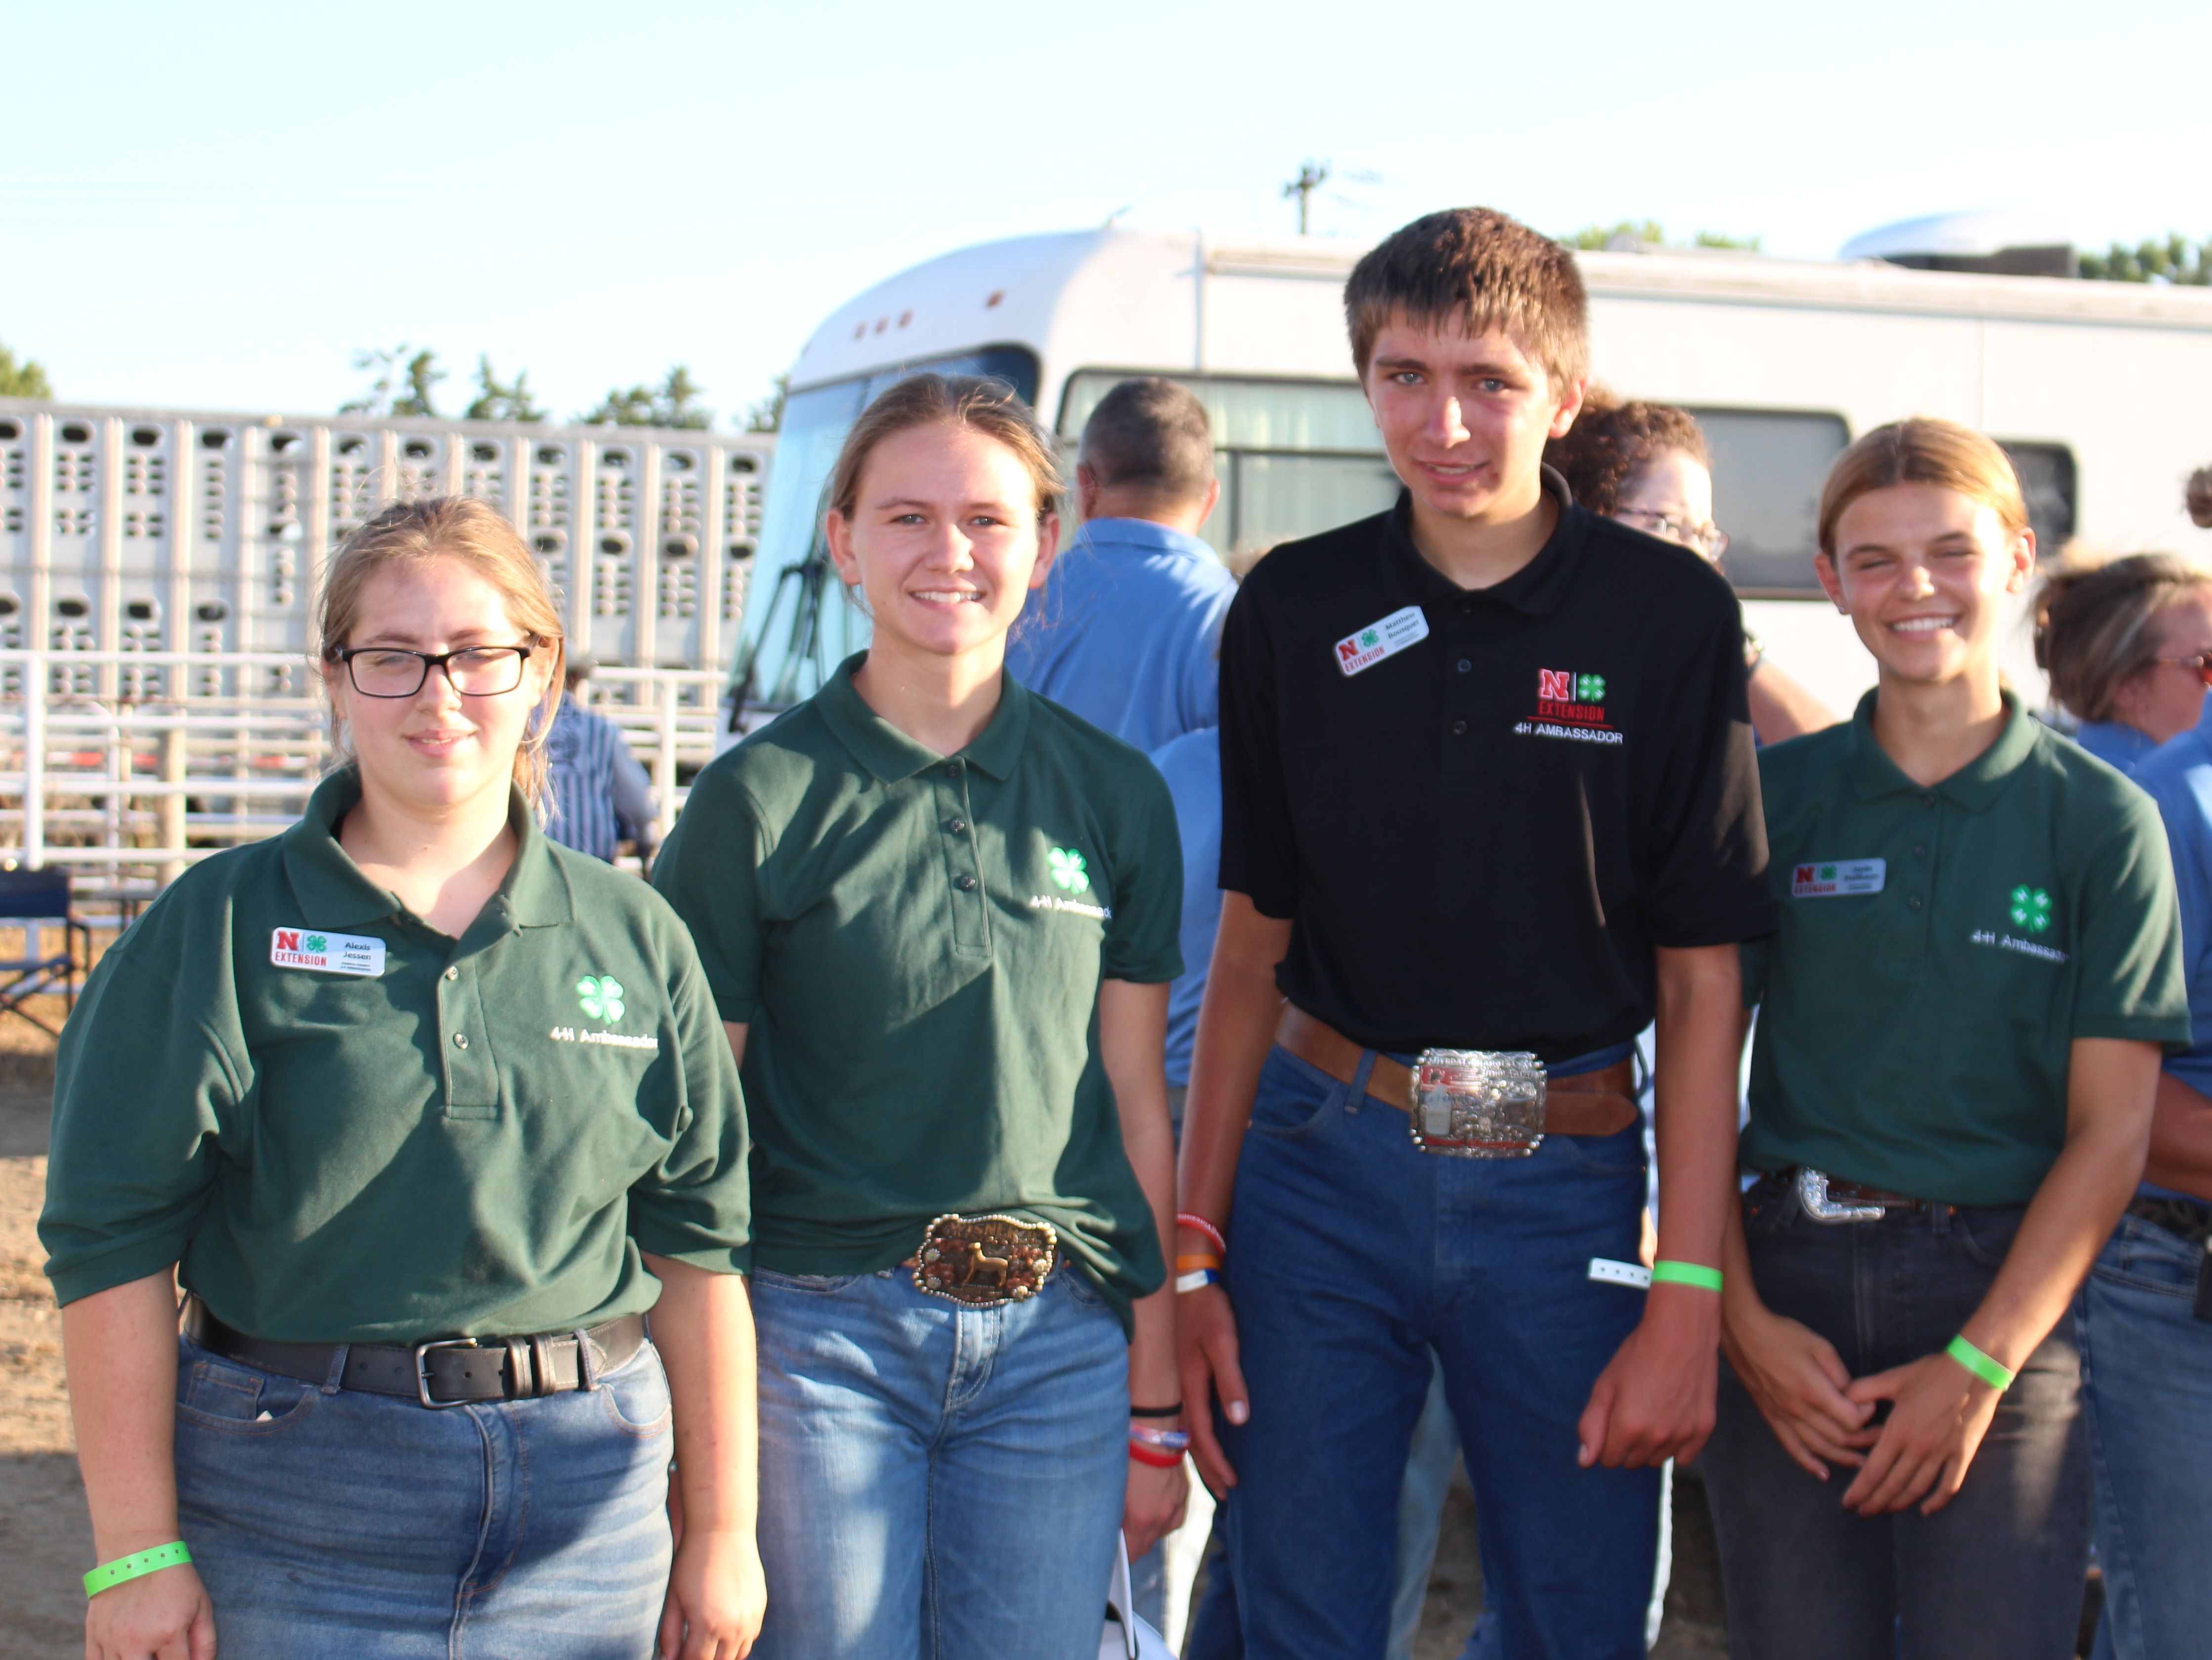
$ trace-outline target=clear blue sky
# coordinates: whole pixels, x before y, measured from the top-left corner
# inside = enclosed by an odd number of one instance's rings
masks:
[[[726,417],[757,396],[830,308],[885,274],[963,243],[1106,219],[1249,233],[1291,229],[1279,185],[1310,156],[1346,175],[1317,200],[1317,230],[1369,238],[1434,206],[1483,202],[1556,233],[1625,217],[1763,237],[1771,252],[1820,257],[1876,223],[1960,207],[2041,209],[2088,245],[2174,230],[2210,235],[2212,7],[1868,0],[1850,8],[1736,3],[1440,4],[1122,0],[1114,5],[563,3],[177,4],[0,0],[0,341],[44,362],[63,397],[153,406],[325,411],[361,388],[353,352],[405,341],[440,351],[451,404],[480,350],[568,416],[605,391],[688,363]]]

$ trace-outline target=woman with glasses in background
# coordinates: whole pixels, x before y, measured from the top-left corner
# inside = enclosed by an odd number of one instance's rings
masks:
[[[352,535],[331,565],[318,622],[339,766],[282,836],[211,856],[173,883],[99,964],[61,1039],[43,1239],[62,1318],[73,1415],[99,1564],[88,1578],[87,1660],[430,1660],[453,1654],[645,1659],[734,1660],[758,1630],[764,1592],[756,1550],[747,1144],[736,1072],[688,932],[646,884],[548,841],[538,826],[546,724],[562,684],[562,627],[534,560],[512,527],[485,503],[447,497],[390,506]]]
[[[1713,484],[1710,451],[1694,418],[1679,407],[1645,402],[1622,402],[1593,385],[1570,432],[1547,443],[1545,461],[1562,473],[1575,500],[1595,512],[1691,549],[1716,565],[1722,563],[1729,539],[1712,520]],[[1834,724],[1837,718],[1808,691],[1765,659],[1763,645],[1747,630],[1746,650],[1749,706],[1755,733],[1761,745],[1778,742]]]
[[[2159,805],[2171,849],[2179,901],[2193,1041],[2188,1051],[2166,1057],[2158,1080],[2145,1178],[2081,1289],[2075,1308],[2094,1493],[2093,1530],[2106,1587],[2095,1660],[2143,1660],[2203,1651],[2212,1622],[2212,733],[2203,722],[2208,663],[2212,663],[2212,573],[2171,554],[2145,554],[2063,573],[2045,583],[2038,608],[2037,657],[2050,673],[2055,698],[2084,721],[2075,737],[2087,749],[2128,772]]]

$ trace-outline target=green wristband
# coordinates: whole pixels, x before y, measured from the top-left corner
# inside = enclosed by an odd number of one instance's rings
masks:
[[[2008,1390],[2014,1380],[2017,1372],[2004,1366],[1973,1345],[1961,1334],[1952,1338],[1944,1353],[1978,1379],[2001,1390]]]
[[[1717,1293],[1723,1291],[1723,1275],[1720,1269],[1689,1263],[1662,1259],[1655,1263],[1650,1271],[1651,1284],[1673,1283],[1692,1286]]]
[[[169,1566],[190,1563],[191,1558],[185,1542],[175,1542],[102,1564],[82,1576],[88,1598],[127,1581]]]

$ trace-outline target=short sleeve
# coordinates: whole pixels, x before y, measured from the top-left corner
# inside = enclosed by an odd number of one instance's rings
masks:
[[[750,1267],[750,1180],[747,1124],[738,1071],[714,1002],[689,942],[678,938],[671,954],[677,971],[672,997],[682,1062],[684,1106],[673,1142],[665,1157],[630,1188],[629,1231],[641,1250],[716,1273],[743,1273]]]
[[[1260,913],[1280,920],[1296,917],[1298,900],[1297,865],[1287,788],[1280,756],[1273,651],[1255,584],[1249,580],[1231,605],[1224,626],[1219,678],[1222,790],[1222,833],[1219,887],[1247,895]]]
[[[2168,843],[2154,803],[2130,786],[2116,825],[2100,839],[2072,888],[2078,912],[2075,936],[2079,960],[2071,1036],[2149,1040],[2176,1054],[2188,1049],[2191,1032],[2183,962],[2183,931]]]
[[[1731,605],[1712,605],[1710,622],[1698,636],[1697,654],[1684,664],[1658,778],[1656,782],[1643,902],[1648,935],[1657,947],[1683,948],[1742,942],[1772,931],[1777,919],[1767,885],[1767,849],[1756,748],[1748,712],[1740,613]]]
[[[720,1019],[735,1023],[750,1022],[757,1008],[763,952],[758,898],[759,870],[766,852],[765,838],[753,800],[725,766],[716,765],[701,772],[672,833],[654,861],[652,882],[689,929]]]
[[[1132,769],[1131,786],[1124,791],[1114,852],[1114,912],[1105,934],[1101,971],[1103,978],[1141,984],[1172,982],[1183,970],[1179,942],[1183,894],[1181,842],[1172,797],[1164,779],[1151,763],[1139,760]]]
[[[1741,987],[1741,1006],[1747,1010],[1758,1008],[1765,997],[1771,941],[1771,936],[1768,936],[1744,942],[1739,947]]]
[[[218,1136],[244,1099],[242,1044],[234,1050],[210,1020],[221,1022],[228,974],[195,977],[205,988],[196,993],[143,964],[126,945],[112,949],[90,978],[60,1039],[46,1203],[38,1227],[57,1300],[60,1305],[164,1271],[184,1258],[215,1183]]]
[[[1233,586],[1225,585],[1218,593],[1206,596],[1199,619],[1200,626],[1190,637],[1182,671],[1181,732],[1217,726],[1219,719],[1219,650],[1225,615],[1237,591]]]

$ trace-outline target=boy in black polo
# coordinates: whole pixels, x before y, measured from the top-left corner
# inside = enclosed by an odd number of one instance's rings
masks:
[[[1229,1543],[1251,1660],[1379,1655],[1387,1623],[1398,1479],[1435,1352],[1442,1360],[1481,1512],[1504,1651],[1585,1660],[1641,1655],[1659,1522],[1659,1464],[1701,1445],[1713,1421],[1721,1229],[1733,1190],[1739,942],[1772,927],[1735,600],[1696,556],[1574,507],[1540,451],[1573,421],[1586,377],[1585,300],[1570,254],[1502,215],[1458,209],[1416,221],[1364,257],[1346,289],[1354,359],[1405,494],[1389,513],[1274,551],[1239,592],[1222,647],[1224,912],[1199,1030],[1182,1160],[1183,1394],[1220,1404],[1220,1439],[1194,1416],[1201,1471],[1230,1493]],[[1645,1176],[1628,1054],[1656,1014],[1661,1261],[1645,1293],[1635,1260]]]

